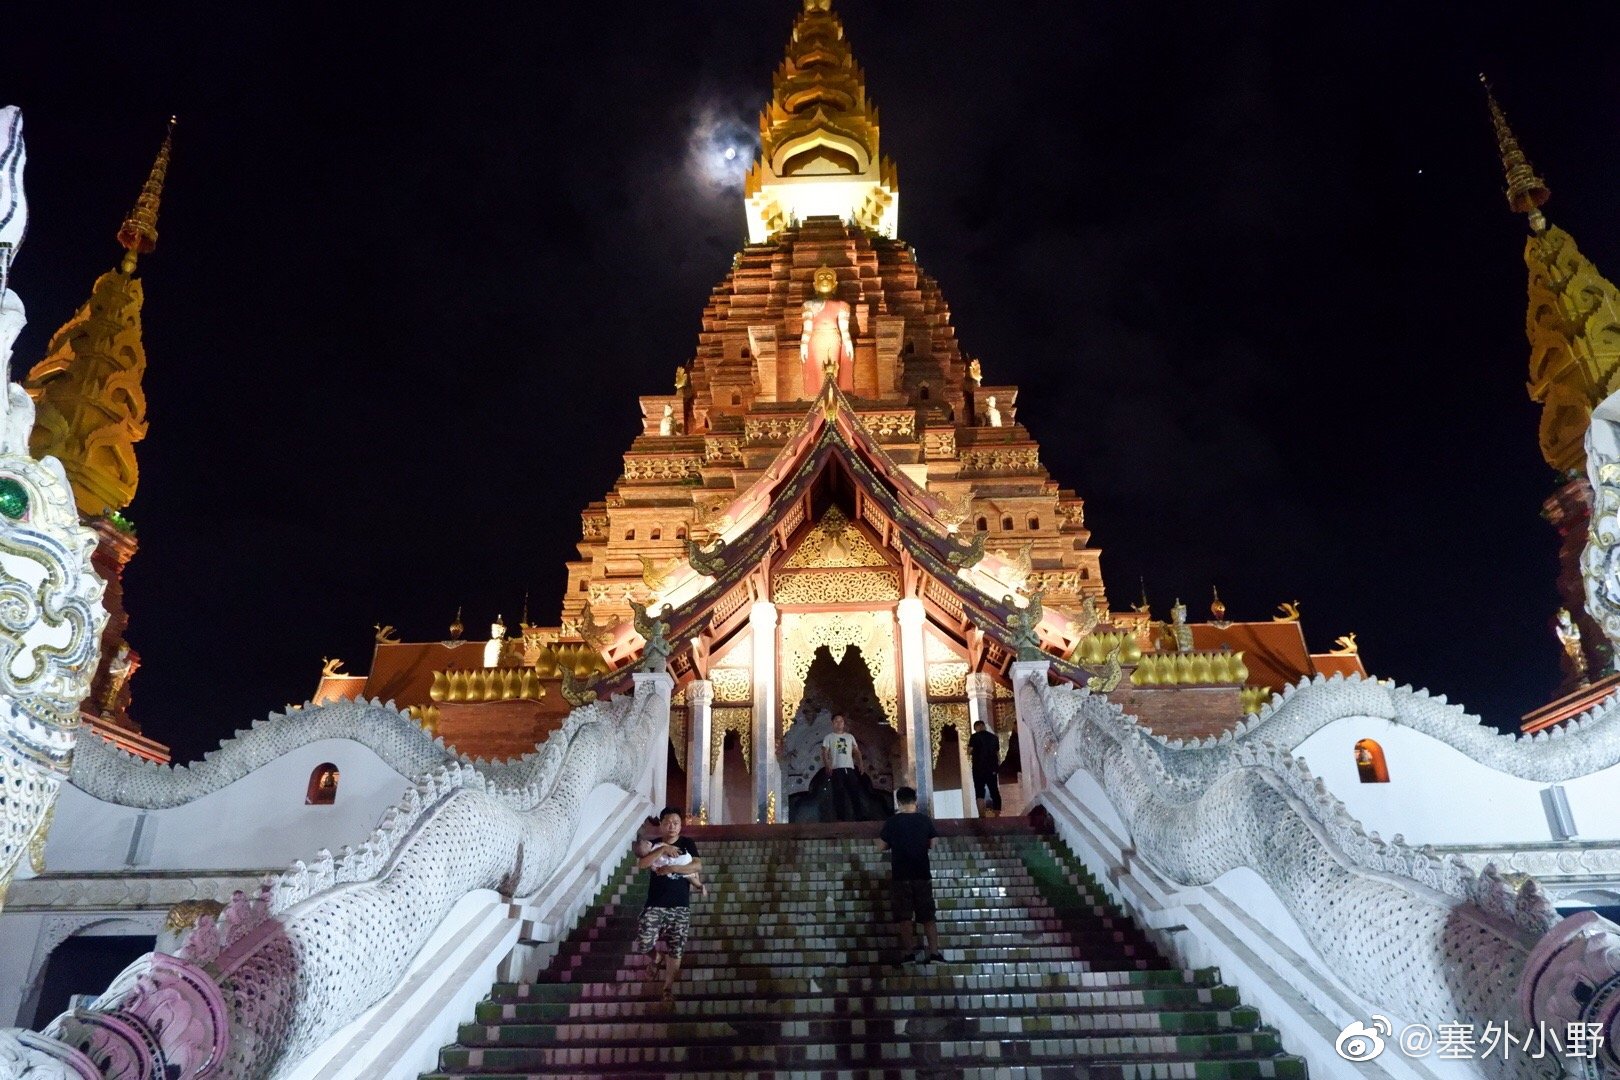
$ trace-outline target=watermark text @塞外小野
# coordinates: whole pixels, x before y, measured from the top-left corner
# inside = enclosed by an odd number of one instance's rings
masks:
[[[1335,1041],[1335,1050],[1342,1059],[1358,1062],[1371,1061],[1392,1047],[1405,1057],[1459,1060],[1483,1060],[1524,1056],[1536,1059],[1552,1057],[1596,1059],[1605,1041],[1601,1023],[1569,1023],[1561,1027],[1543,1022],[1519,1028],[1493,1021],[1480,1025],[1466,1023],[1408,1024],[1397,1033],[1389,1019],[1374,1013],[1369,1024],[1356,1020],[1342,1030]]]

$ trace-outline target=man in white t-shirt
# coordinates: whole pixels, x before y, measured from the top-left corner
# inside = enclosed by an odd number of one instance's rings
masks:
[[[847,723],[842,713],[832,717],[832,732],[825,737],[822,744],[822,765],[830,774],[834,807],[834,821],[857,820],[858,798],[857,775],[863,771],[862,753],[856,739],[846,731]]]

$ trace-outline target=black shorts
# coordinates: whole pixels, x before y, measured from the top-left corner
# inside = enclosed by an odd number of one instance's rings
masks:
[[[936,914],[930,879],[899,879],[891,881],[891,900],[895,922],[915,921],[934,922]]]

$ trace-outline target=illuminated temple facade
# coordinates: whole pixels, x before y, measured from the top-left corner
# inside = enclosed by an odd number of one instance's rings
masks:
[[[197,763],[170,768],[130,723],[118,571],[135,549],[126,518],[145,421],[136,258],[152,249],[168,144],[120,238],[127,253],[0,408],[0,656],[36,659],[0,667],[0,1025],[0,1075],[58,1080],[753,1075],[1283,1078],[1620,1077],[1620,888],[1620,704],[1611,656],[1620,636],[1620,294],[1541,213],[1548,194],[1490,98],[1512,208],[1529,217],[1531,394],[1545,405],[1540,446],[1562,481],[1546,513],[1563,534],[1565,686],[1512,737],[1427,691],[1368,676],[1351,634],[1313,653],[1294,604],[1259,622],[1231,619],[1213,590],[1207,617],[1111,606],[1082,498],[1048,474],[1013,387],[960,346],[944,295],[902,238],[896,167],[880,153],[878,114],[829,0],[805,0],[761,118],[761,149],[741,192],[749,240],[708,299],[694,353],[672,359],[671,388],[602,407],[637,410],[642,423],[606,496],[586,506],[555,619],[469,636],[459,612],[444,641],[402,641],[381,627],[367,673],[327,663],[311,702],[254,722]],[[829,822],[819,749],[833,713],[845,714],[866,755],[868,817],[882,817],[903,785],[936,817],[941,954],[902,968],[882,927],[888,868],[873,848],[875,822]],[[683,808],[714,893],[694,902],[682,996],[659,996],[631,945],[643,874],[627,854],[650,812]],[[23,324],[13,265],[24,221],[20,112],[0,113],[0,362]],[[1528,1050],[1448,1061],[1408,1053],[1411,1027],[1560,1032],[1557,1062]],[[996,736],[1004,815],[979,815],[965,745],[977,721]]]
[[[837,15],[827,8],[801,12],[761,120],[761,154],[745,181],[744,205],[751,240],[709,298],[694,354],[681,365],[668,392],[639,397],[641,429],[610,492],[582,511],[578,559],[569,564],[558,626],[520,625],[498,653],[499,672],[485,667],[482,642],[379,643],[370,675],[329,678],[316,697],[373,696],[415,709],[448,743],[474,756],[499,757],[529,749],[567,714],[560,670],[609,682],[642,654],[631,605],[669,613],[678,722],[671,771],[707,821],[785,819],[831,711],[845,709],[863,740],[895,747],[894,768],[922,790],[950,790],[937,812],[972,815],[963,750],[973,719],[984,718],[1010,744],[1013,725],[990,714],[1009,710],[1007,672],[1017,653],[1007,626],[1033,609],[1040,651],[1080,683],[1093,679],[1164,735],[1207,737],[1229,730],[1274,693],[1306,676],[1363,672],[1354,651],[1311,654],[1292,614],[1278,621],[1175,624],[1143,609],[1111,610],[1082,498],[1047,473],[1036,438],[1019,420],[1018,387],[997,383],[960,344],[944,294],[899,235],[895,166],[880,154],[877,116]],[[813,352],[822,332],[837,355],[830,387]]]

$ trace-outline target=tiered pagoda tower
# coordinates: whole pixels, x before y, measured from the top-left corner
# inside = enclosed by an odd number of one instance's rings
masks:
[[[380,696],[417,709],[424,721],[465,752],[509,754],[537,742],[575,703],[622,686],[632,668],[667,665],[677,678],[670,773],[692,810],[712,822],[800,817],[831,711],[843,711],[865,748],[876,786],[941,791],[935,813],[973,815],[964,745],[975,719],[1000,735],[1011,772],[1037,755],[1016,749],[1006,675],[1015,658],[1051,660],[1058,675],[1110,694],[1156,729],[1184,737],[1228,730],[1275,688],[1318,671],[1361,671],[1356,656],[1311,656],[1296,620],[1188,625],[1181,605],[1168,624],[1144,610],[1111,611],[1081,499],[1052,478],[1019,414],[1018,387],[985,381],[983,365],[960,347],[944,296],[898,235],[896,169],[878,153],[878,120],[839,19],[826,0],[805,0],[762,118],[762,149],[743,190],[750,239],[707,302],[697,345],[668,392],[640,397],[641,428],[609,493],[583,510],[577,560],[569,562],[557,629],[526,625],[489,653],[469,642],[379,643],[370,677],[323,684],[323,692]]]

